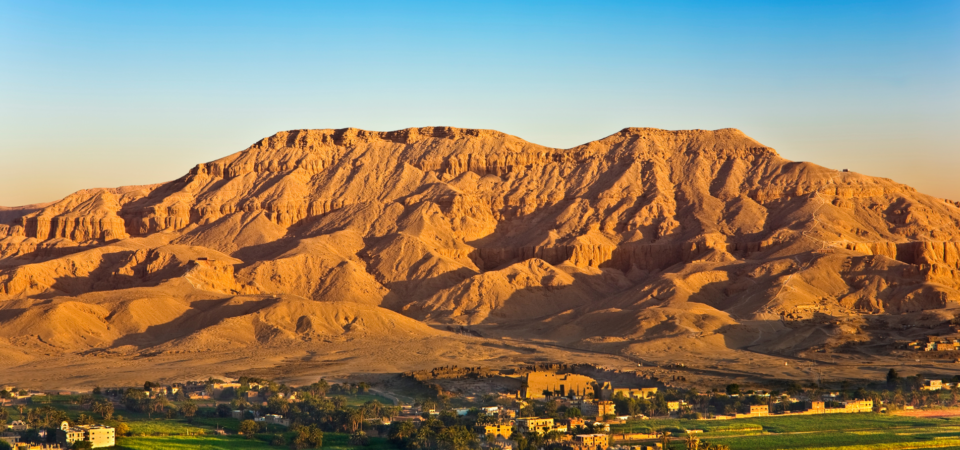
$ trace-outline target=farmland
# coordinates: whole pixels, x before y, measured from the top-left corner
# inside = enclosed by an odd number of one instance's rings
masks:
[[[670,419],[632,421],[612,427],[612,434],[635,432],[669,431],[676,439],[672,448],[683,448],[687,430],[703,430],[697,436],[711,443],[724,444],[735,450],[750,450],[828,448],[849,450],[876,449],[960,448],[960,418],[940,419],[918,418],[868,413],[864,414],[843,414],[756,418],[714,421]]]

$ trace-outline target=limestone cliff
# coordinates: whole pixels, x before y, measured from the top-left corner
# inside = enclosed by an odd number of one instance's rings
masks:
[[[179,286],[226,295],[294,296],[306,300],[393,310],[421,321],[482,326],[526,336],[540,332],[516,327],[524,323],[550,324],[543,337],[576,344],[607,337],[641,340],[694,332],[721,332],[745,320],[801,319],[812,310],[825,315],[899,314],[960,306],[960,208],[957,203],[924,195],[890,180],[786,160],[736,129],[671,131],[632,127],[600,140],[569,149],[546,148],[496,131],[439,127],[376,132],[353,129],[282,131],[226,158],[197,165],[181,178],[165,184],[79,191],[57,202],[0,214],[0,300],[23,302],[123,289]],[[201,333],[212,324],[191,321],[192,333]],[[298,329],[281,327],[284,337]]]

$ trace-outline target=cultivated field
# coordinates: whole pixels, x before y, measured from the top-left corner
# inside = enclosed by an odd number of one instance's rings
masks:
[[[702,430],[698,437],[711,443],[725,444],[736,450],[756,450],[826,448],[850,450],[869,449],[899,449],[960,448],[960,418],[920,418],[868,413],[860,414],[839,414],[758,418],[716,421],[706,421],[674,419],[633,421],[612,427],[612,433],[635,432],[670,431],[677,439],[672,448],[683,448],[681,440],[685,439],[686,430]]]

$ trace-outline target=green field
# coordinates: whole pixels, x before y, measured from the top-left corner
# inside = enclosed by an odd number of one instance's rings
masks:
[[[254,439],[249,439],[239,436],[225,436],[209,435],[205,436],[127,437],[121,438],[118,442],[117,449],[138,450],[187,449],[248,449],[287,448],[272,446],[268,444],[274,435],[270,434],[260,434]],[[324,433],[324,439],[323,448],[335,450],[355,450],[359,447],[349,446],[349,436],[343,433]],[[369,445],[361,448],[365,450],[391,450],[395,448],[384,439],[378,438],[372,438]],[[292,433],[285,434],[288,444],[292,439]]]
[[[736,450],[755,450],[829,448],[849,450],[884,449],[960,448],[960,418],[945,419],[916,418],[878,414],[830,414],[802,416],[757,418],[714,421],[706,421],[671,419],[661,419],[634,421],[612,427],[612,432],[640,432],[656,430],[668,430],[678,437],[672,448],[683,448],[682,440],[686,430],[703,430],[700,438],[712,443],[725,444]]]
[[[168,437],[126,437],[119,439],[116,449],[143,450],[184,449],[255,449],[276,448],[263,441],[235,436],[205,436],[201,437],[183,436],[170,436]]]

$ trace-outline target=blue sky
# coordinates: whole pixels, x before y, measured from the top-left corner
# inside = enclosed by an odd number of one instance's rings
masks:
[[[162,182],[177,178],[194,165],[244,149],[258,139],[286,129],[355,127],[374,130],[439,125],[500,130],[539,144],[565,148],[598,139],[629,126],[687,129],[739,128],[786,157],[895,179],[933,195],[960,200],[960,48],[960,2],[560,2],[57,2],[0,0],[0,205],[10,206],[58,199],[77,189]]]

